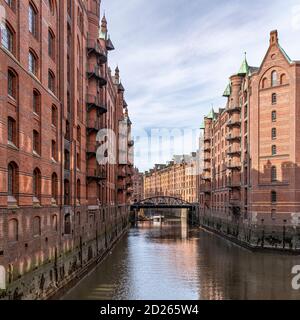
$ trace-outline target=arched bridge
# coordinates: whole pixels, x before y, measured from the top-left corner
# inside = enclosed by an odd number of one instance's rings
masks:
[[[176,208],[181,209],[194,209],[195,207],[194,205],[179,198],[168,196],[157,196],[155,197],[151,197],[135,203],[131,205],[131,210],[140,209],[154,208],[165,209],[163,208],[170,209]]]

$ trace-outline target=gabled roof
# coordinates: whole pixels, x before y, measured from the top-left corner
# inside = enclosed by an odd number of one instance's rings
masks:
[[[118,90],[124,92],[125,90],[121,82],[118,86]]]
[[[205,117],[208,119],[215,120],[216,118],[216,116],[213,108],[212,108],[208,115]]]
[[[279,43],[278,46],[282,53],[289,62],[290,63],[292,63],[293,62],[286,52],[280,45]]]
[[[200,127],[201,130],[204,130],[205,129],[205,125],[204,121],[203,121]]]

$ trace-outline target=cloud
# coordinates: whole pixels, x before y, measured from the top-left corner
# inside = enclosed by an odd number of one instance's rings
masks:
[[[225,105],[225,100],[221,96],[228,82],[229,76],[237,71],[240,66],[244,52],[247,51],[249,64],[259,66],[268,47],[269,32],[274,29],[278,29],[282,45],[292,58],[297,58],[300,43],[294,40],[299,38],[298,17],[298,0],[268,0],[264,1],[234,0],[201,0],[163,0],[127,0],[125,6],[122,0],[102,0],[106,13],[110,34],[116,49],[110,56],[110,66],[118,64],[120,68],[122,81],[126,89],[126,97],[133,125],[134,136],[148,128],[198,128],[203,118],[213,104],[216,109]],[[144,170],[152,166],[155,161],[142,156],[137,158],[137,165]],[[170,160],[168,151],[162,161]],[[191,142],[189,151],[194,151]],[[153,146],[153,155],[157,148]]]

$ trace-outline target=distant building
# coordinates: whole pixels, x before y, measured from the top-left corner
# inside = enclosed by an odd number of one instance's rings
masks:
[[[144,190],[145,198],[156,196],[172,196],[180,198],[191,203],[197,202],[197,162],[196,154],[194,153],[189,155],[174,156],[173,160],[166,164],[158,164],[152,169],[144,174]]]
[[[137,167],[136,169],[135,167],[134,172],[132,178],[133,188],[132,201],[134,202],[138,202],[144,199],[144,177],[143,173],[140,173]]]

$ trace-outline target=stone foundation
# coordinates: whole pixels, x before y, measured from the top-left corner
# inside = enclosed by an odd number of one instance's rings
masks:
[[[5,274],[2,273],[2,281],[5,276],[5,289],[0,291],[0,298],[5,300],[20,299],[24,300],[47,299],[59,297],[65,290],[69,289],[74,285],[86,274],[98,264],[106,254],[127,230],[129,219],[129,208],[126,206],[122,207],[110,207],[98,209],[94,208],[87,208],[83,210],[86,214],[86,220],[76,227],[74,210],[70,208],[66,210],[72,215],[72,235],[57,234],[57,238],[52,237],[51,243],[55,243],[55,249],[50,245],[48,249],[44,243],[44,235],[30,243],[29,248],[31,254],[27,253],[23,241],[18,244],[18,251],[8,242],[4,246],[4,255],[0,259],[1,270],[5,270]],[[1,221],[6,224],[5,218]],[[66,208],[62,209],[64,215]]]
[[[253,224],[239,220],[232,220],[207,214],[200,214],[199,217],[200,226],[215,232],[236,243],[251,249],[275,250],[293,253],[300,254],[300,226],[287,225],[275,225]]]

